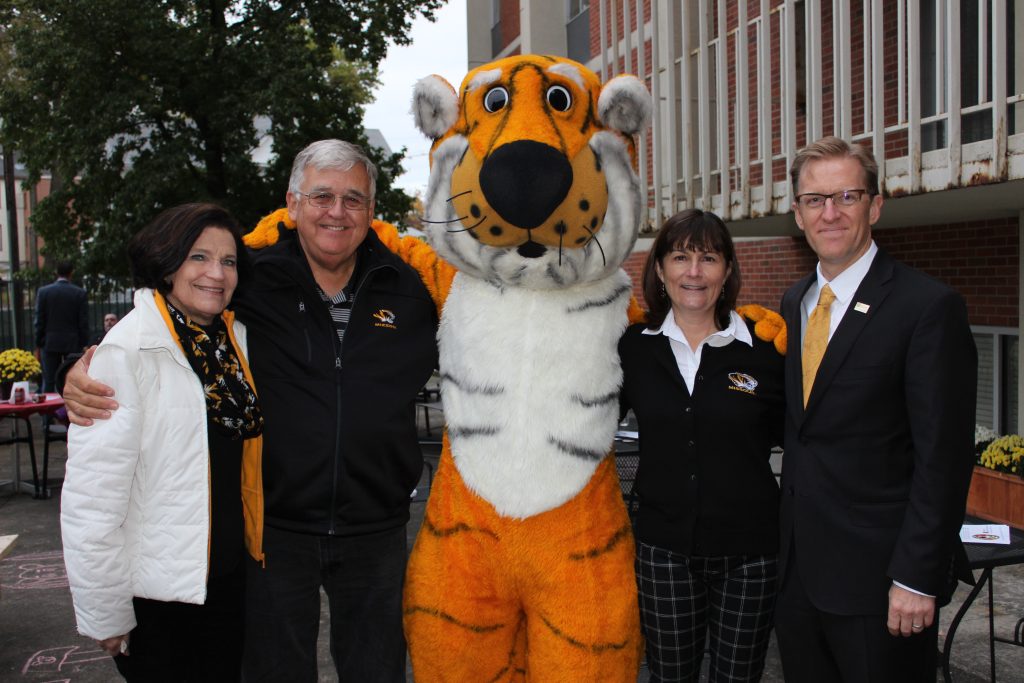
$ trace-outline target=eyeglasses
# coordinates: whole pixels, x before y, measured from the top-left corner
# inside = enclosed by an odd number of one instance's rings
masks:
[[[310,205],[320,209],[331,209],[334,205],[339,196],[334,193],[322,191],[317,191],[309,193],[295,192],[299,195],[305,195]],[[344,208],[350,211],[360,211],[367,208],[370,200],[364,197],[352,194],[340,196],[341,203]]]
[[[802,208],[813,210],[823,209],[827,200],[831,199],[836,207],[848,207],[856,205],[867,191],[863,189],[850,189],[836,192],[831,194],[809,193],[805,193],[797,196],[796,199]]]

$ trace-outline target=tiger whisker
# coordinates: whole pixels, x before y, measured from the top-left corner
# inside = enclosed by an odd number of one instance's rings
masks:
[[[436,224],[443,224],[450,223],[463,220],[469,216],[458,217],[451,219],[443,221],[433,221],[425,219],[423,215],[418,215],[418,217],[421,221],[425,223]]]
[[[473,230],[486,221],[487,217],[485,216],[478,221],[478,222],[471,226],[464,228],[460,230],[446,230],[447,233],[453,233],[451,234]]]
[[[595,243],[600,251],[602,256],[603,265],[607,265],[607,262],[604,250],[597,238],[595,233],[585,226],[582,226],[586,232],[590,233],[590,237],[583,245],[583,249],[589,246],[591,242]]]
[[[464,195],[469,194],[473,191],[471,190],[466,190],[450,197],[445,201],[450,202],[455,199],[459,197]]]

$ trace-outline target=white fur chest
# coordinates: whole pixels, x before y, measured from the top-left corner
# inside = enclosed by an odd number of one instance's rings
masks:
[[[631,290],[629,278],[622,270],[596,283],[543,291],[496,286],[462,273],[457,274],[442,313],[439,338],[442,397],[454,463],[468,487],[494,505],[500,515],[518,518],[532,516],[561,505],[582,490],[600,462],[611,449],[618,416],[618,393],[622,379],[616,345],[627,324],[627,307]]]

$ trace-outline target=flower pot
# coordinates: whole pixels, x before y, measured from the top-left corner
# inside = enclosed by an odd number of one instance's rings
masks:
[[[1024,528],[1024,477],[997,472],[975,465],[967,503],[967,513],[996,522],[1007,524],[1019,528]]]

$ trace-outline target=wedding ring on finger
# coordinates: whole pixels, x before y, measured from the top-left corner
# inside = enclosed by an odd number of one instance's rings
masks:
[[[920,630],[924,627],[922,625],[918,624],[912,624],[911,627],[912,630]]]

